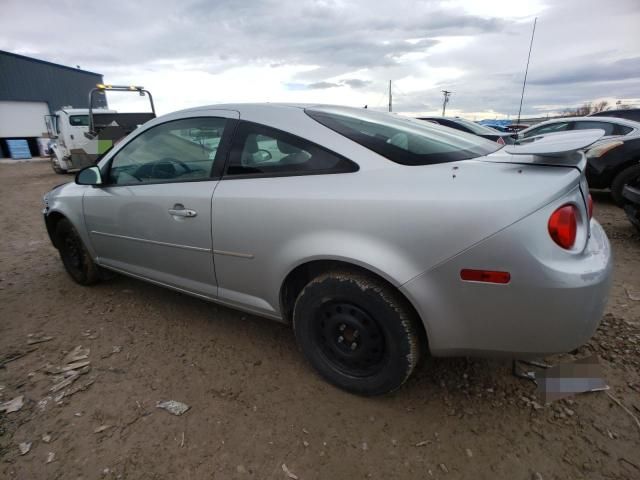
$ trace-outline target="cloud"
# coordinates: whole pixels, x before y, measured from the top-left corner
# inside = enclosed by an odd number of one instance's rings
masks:
[[[479,3],[473,0],[450,0],[375,2],[364,0],[214,0],[139,0],[135,2],[113,0],[106,6],[93,3],[31,1],[27,7],[22,0],[3,0],[0,18],[0,48],[102,73],[108,83],[141,83],[151,90],[161,113],[198,104],[238,101],[289,101],[350,104],[385,109],[388,81],[393,79],[394,111],[436,113],[441,107],[441,89],[454,91],[448,109],[464,112],[517,113],[533,17],[539,16],[523,111],[537,114],[541,106],[574,104],[601,97],[638,98],[640,63],[637,26],[640,22],[640,6],[636,0],[622,0],[607,3],[600,0],[570,0],[552,3],[548,0],[497,0]]]
[[[547,85],[589,83],[593,82],[633,80],[640,81],[640,56],[636,57],[626,58],[611,62],[598,61],[572,66],[566,68],[554,69],[551,73],[539,75],[531,78],[531,83],[539,85]]]
[[[312,83],[307,85],[307,88],[312,89],[325,89],[339,87],[342,85],[338,83],[327,82],[325,81],[321,81],[319,82]]]
[[[359,89],[363,88],[372,83],[371,81],[367,80],[358,79],[352,78],[354,79],[345,79],[339,80],[335,82],[326,81],[322,81],[310,83],[306,85],[306,88],[311,89],[326,89],[347,86],[354,89]]]
[[[342,80],[342,83],[347,85],[352,88],[357,89],[363,88],[373,83],[369,80],[355,79],[344,79],[346,80]]]

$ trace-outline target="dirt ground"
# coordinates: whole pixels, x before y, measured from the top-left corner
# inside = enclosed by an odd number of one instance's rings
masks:
[[[411,479],[415,478],[534,479],[640,479],[640,429],[633,417],[640,417],[640,236],[604,193],[596,196],[596,217],[602,222],[612,242],[616,264],[613,288],[604,321],[593,340],[577,352],[550,359],[556,363],[598,354],[615,402],[604,392],[582,394],[544,406],[536,402],[534,383],[512,377],[508,360],[425,359],[403,389],[386,397],[367,399],[347,394],[323,382],[308,366],[297,349],[291,328],[122,276],[88,289],[72,283],[49,241],[41,217],[41,194],[72,177],[56,176],[46,162],[0,165],[0,365],[0,403],[24,395],[24,404],[18,412],[0,414],[0,478],[13,479],[288,479]],[[52,386],[65,378],[56,369],[76,346],[89,347],[89,363],[71,386],[50,393]],[[158,401],[177,400],[191,407],[179,417],[156,407]],[[20,443],[31,443],[30,450],[21,456]],[[43,336],[53,337],[47,342],[30,344]]]

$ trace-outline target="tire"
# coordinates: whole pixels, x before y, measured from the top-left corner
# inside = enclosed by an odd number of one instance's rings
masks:
[[[66,169],[61,168],[57,159],[54,155],[51,158],[51,164],[53,171],[57,174],[64,174],[68,173]]]
[[[65,268],[68,273],[76,283],[86,286],[95,284],[101,280],[101,275],[99,267],[95,264],[77,232],[71,223],[66,219],[61,219],[56,226],[56,245]]]
[[[400,387],[409,377],[418,361],[420,353],[419,329],[415,315],[406,301],[399,293],[379,279],[362,274],[345,271],[333,271],[319,276],[307,284],[296,300],[293,315],[293,325],[297,342],[305,357],[321,376],[334,385],[352,393],[368,396],[379,395],[391,392]]]
[[[618,173],[614,178],[611,184],[611,194],[614,201],[618,206],[623,206],[625,202],[622,192],[625,185],[629,183],[633,180],[640,177],[640,164],[636,164],[625,169]]]

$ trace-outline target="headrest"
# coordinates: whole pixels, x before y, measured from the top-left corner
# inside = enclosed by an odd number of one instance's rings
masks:
[[[300,152],[300,149],[280,140],[277,140],[277,145],[279,150],[283,153],[289,154],[298,153]]]

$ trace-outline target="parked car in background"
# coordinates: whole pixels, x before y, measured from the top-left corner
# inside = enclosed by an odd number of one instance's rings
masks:
[[[530,125],[526,124],[511,124],[507,126],[508,131],[513,132],[518,132],[526,129],[529,128]]]
[[[640,122],[640,108],[634,108],[630,109],[622,109],[610,110],[594,113],[588,116],[595,117],[612,117],[621,118],[638,122]]]
[[[587,161],[586,177],[591,188],[610,189],[612,197],[618,205],[624,205],[623,193],[624,186],[640,175],[640,130],[638,133],[604,139],[594,144],[586,153]]]
[[[518,133],[518,138],[524,138],[551,133],[579,130],[600,129],[604,131],[604,136],[613,136],[634,134],[640,132],[640,123],[619,118],[614,118],[604,117],[600,118],[586,117],[561,117],[545,121],[523,130]]]
[[[572,350],[587,341],[599,324],[609,291],[612,267],[610,246],[603,228],[592,218],[581,150],[601,137],[601,131],[574,132],[520,146],[502,146],[480,137],[429,123],[371,110],[311,105],[246,104],[203,107],[180,111],[147,122],[108,152],[98,163],[79,172],[74,183],[58,186],[44,196],[45,225],[69,275],[82,286],[100,281],[103,268],[293,325],[296,340],[307,360],[325,379],[349,391],[366,395],[382,394],[398,388],[410,375],[421,355],[507,355],[524,358]]]
[[[623,189],[623,207],[631,223],[640,231],[640,173],[638,176],[630,180]]]
[[[457,117],[445,117],[432,116],[428,117],[419,117],[419,120],[427,121],[435,123],[479,136],[503,145],[514,143],[515,138],[514,134],[502,132],[490,127]]]

